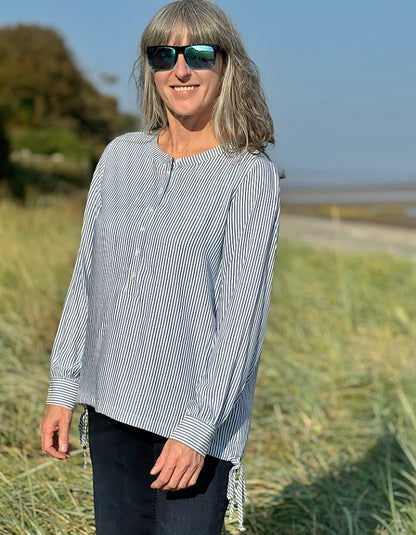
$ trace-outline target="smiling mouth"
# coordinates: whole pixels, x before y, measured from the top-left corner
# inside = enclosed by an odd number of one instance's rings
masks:
[[[199,86],[193,85],[191,86],[173,86],[173,89],[178,92],[182,92],[191,91],[198,87]]]

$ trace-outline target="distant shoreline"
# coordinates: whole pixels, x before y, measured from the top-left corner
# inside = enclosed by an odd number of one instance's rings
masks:
[[[345,220],[378,223],[394,226],[409,227],[416,227],[416,186],[390,187],[334,188],[288,188],[282,183],[281,199],[284,210],[289,213],[308,215],[330,218],[337,218]]]
[[[286,203],[293,204],[311,204],[334,203],[338,204],[363,203],[386,203],[397,202],[414,203],[416,206],[416,187],[400,188],[366,188],[360,189],[354,188],[332,189],[328,188],[324,189],[287,189],[282,187],[282,197]]]
[[[329,180],[321,181],[299,181],[293,180],[289,177],[281,180],[281,184],[282,188],[288,191],[359,191],[372,191],[395,190],[402,190],[404,191],[416,189],[416,174],[415,177],[407,180],[389,181],[360,182],[356,180],[352,181],[348,181],[347,179],[340,181],[333,181]]]

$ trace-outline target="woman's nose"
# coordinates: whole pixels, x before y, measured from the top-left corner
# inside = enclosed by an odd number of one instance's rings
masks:
[[[177,61],[174,68],[175,75],[179,78],[182,79],[190,76],[191,72],[191,68],[189,66],[186,62],[184,55],[180,53],[178,56]]]

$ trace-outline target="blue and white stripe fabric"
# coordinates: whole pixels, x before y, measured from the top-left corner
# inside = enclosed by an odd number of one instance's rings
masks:
[[[227,153],[220,146],[196,155],[175,160],[158,147],[156,134],[130,133],[117,138],[107,146],[94,173],[84,217],[80,249],[51,356],[51,381],[47,402],[71,408],[78,402],[94,406],[97,411],[121,422],[178,440],[201,453],[232,461],[239,468],[249,429],[257,370],[266,323],[279,221],[279,181],[276,169],[264,155]]]

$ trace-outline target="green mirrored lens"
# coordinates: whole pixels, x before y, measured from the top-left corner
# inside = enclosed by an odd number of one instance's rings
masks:
[[[213,67],[215,63],[215,51],[213,47],[209,45],[194,45],[186,48],[184,52],[185,58],[187,63],[191,68],[196,69],[207,69]]]
[[[159,70],[167,70],[172,69],[176,61],[176,53],[174,47],[150,47],[148,55],[149,59],[150,66],[154,69]]]

